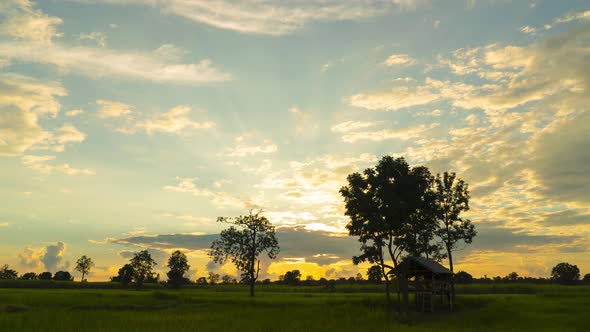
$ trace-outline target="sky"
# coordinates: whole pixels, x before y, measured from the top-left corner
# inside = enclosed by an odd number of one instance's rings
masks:
[[[287,270],[300,269],[303,276],[335,278],[364,274],[369,265],[353,266],[351,257],[359,253],[357,239],[346,236],[343,198],[337,193],[350,173],[374,166],[383,155],[404,156],[411,165],[425,165],[433,172],[453,171],[470,185],[472,209],[467,213],[479,232],[471,245],[460,245],[454,260],[456,270],[465,270],[476,276],[503,276],[513,271],[523,276],[549,277],[552,266],[563,261],[578,265],[583,274],[590,270],[590,2],[579,0],[454,0],[189,0],[1,0],[0,5],[0,262],[22,272],[73,270],[77,258],[87,254],[97,263],[88,280],[107,280],[136,252],[147,248],[158,263],[157,271],[165,277],[167,257],[177,248],[188,254],[191,278],[205,276],[210,271],[238,277],[233,266],[210,264],[206,249],[226,225],[215,222],[217,217],[247,214],[250,208],[260,209],[277,228],[281,252],[275,261],[264,260],[260,277],[275,279]]]

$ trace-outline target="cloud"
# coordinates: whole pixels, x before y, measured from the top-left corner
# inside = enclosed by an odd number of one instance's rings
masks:
[[[331,127],[332,132],[339,133],[345,133],[358,130],[372,127],[377,126],[384,123],[381,121],[346,121],[335,125]]]
[[[158,83],[195,84],[202,84],[227,81],[231,79],[231,75],[214,67],[211,60],[205,59],[195,63],[183,63],[174,58],[164,58],[159,54],[151,52],[128,52],[109,49],[105,47],[72,47],[60,44],[44,45],[38,43],[24,42],[0,42],[0,57],[15,63],[38,63],[53,66],[63,72],[68,72],[98,78],[105,76],[139,80],[145,80]]]
[[[66,261],[64,265],[60,265],[63,260],[63,257],[66,251],[66,243],[59,241],[57,243],[48,245],[45,247],[37,249],[29,246],[24,249],[25,250],[18,255],[19,264],[27,268],[38,270],[42,268],[53,273],[61,269],[67,269],[70,263]]]
[[[192,121],[188,116],[192,110],[189,106],[177,106],[166,112],[161,114],[150,119],[142,120],[138,121],[131,129],[123,129],[124,132],[132,133],[137,130],[144,130],[148,135],[152,135],[154,133],[169,133],[169,134],[182,132],[188,129],[209,129],[215,127],[215,123],[211,121],[199,122]]]
[[[252,156],[258,154],[267,154],[276,152],[278,148],[271,140],[267,139],[260,139],[252,135],[244,135],[234,138],[235,146],[226,150],[225,155],[231,157],[241,157]]]
[[[200,188],[195,185],[196,178],[188,178],[176,177],[179,182],[176,186],[165,186],[163,189],[167,191],[190,194],[196,196],[205,197],[213,204],[217,206],[226,207],[249,208],[258,206],[248,198],[242,198],[226,192],[219,191],[215,191],[205,188]]]
[[[84,113],[84,110],[78,109],[76,110],[67,111],[65,114],[69,117],[75,117]]]
[[[33,150],[49,150],[57,152],[61,152],[65,151],[65,147],[70,143],[79,143],[83,142],[86,138],[86,134],[82,132],[72,125],[70,124],[64,124],[62,127],[58,128],[56,132],[50,133],[40,142],[31,148]]]
[[[569,117],[556,121],[539,133],[532,142],[533,155],[531,166],[544,187],[541,191],[548,196],[553,196],[558,200],[569,202],[579,202],[590,203],[590,155],[590,132],[587,127],[590,122],[590,111],[582,111]],[[552,193],[558,193],[555,197]]]
[[[186,1],[180,0],[162,1],[140,0],[71,0],[83,3],[100,3],[124,5],[142,5],[158,8],[162,13],[181,17],[218,28],[236,31],[241,33],[271,35],[282,35],[292,33],[303,28],[313,22],[326,22],[348,20],[358,20],[374,16],[383,15],[392,7],[402,10],[415,10],[417,0],[369,0],[365,1],[347,0],[335,0],[313,1],[307,0],[294,2],[270,0],[249,0],[237,2],[229,0],[200,0]]]
[[[52,39],[62,35],[56,31],[56,26],[62,23],[61,19],[57,17],[50,17],[39,10],[33,9],[34,3],[28,0],[5,0],[0,6],[0,17],[3,17],[3,23],[0,24],[0,34],[10,35],[17,38],[36,42],[47,45],[52,43]]]
[[[554,23],[566,23],[579,20],[585,20],[590,19],[590,10],[582,12],[569,14],[554,20]]]
[[[132,106],[119,102],[104,100],[97,100],[96,103],[98,105],[97,116],[100,118],[117,118],[122,117],[128,115],[132,112]]]
[[[392,66],[410,66],[416,63],[416,60],[410,57],[409,55],[405,54],[394,54],[390,56],[385,60],[384,64],[391,67]]]
[[[106,39],[107,39],[106,35],[102,32],[93,32],[89,33],[80,33],[77,38],[81,41],[90,41],[94,42],[97,46],[101,47],[105,47],[106,45]]]
[[[537,32],[536,28],[532,27],[527,25],[528,26],[525,26],[521,27],[519,31],[525,34],[535,34]]]
[[[60,110],[61,106],[56,97],[67,95],[65,89],[55,82],[41,82],[29,77],[14,74],[0,73],[0,156],[15,156],[20,155],[33,146],[44,141],[51,135],[39,125],[39,117],[44,116],[55,117]]]
[[[377,142],[387,140],[396,139],[404,141],[419,137],[423,135],[430,130],[438,126],[438,123],[433,123],[429,125],[421,125],[410,127],[395,129],[385,129],[373,131],[358,131],[346,133],[341,137],[342,141],[349,143],[356,143],[354,142],[365,140]]]
[[[45,155],[24,155],[21,159],[23,165],[28,168],[43,174],[50,174],[54,172],[60,172],[69,175],[94,175],[95,173],[93,170],[76,168],[72,167],[68,164],[50,164],[49,162],[53,161],[57,156]]]

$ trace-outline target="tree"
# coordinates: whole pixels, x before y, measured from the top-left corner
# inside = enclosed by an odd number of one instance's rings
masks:
[[[585,274],[582,280],[585,283],[590,283],[590,273],[586,274]]]
[[[455,173],[444,172],[443,175],[437,174],[434,185],[435,200],[436,208],[436,215],[439,225],[437,232],[446,249],[449,262],[450,271],[454,273],[453,257],[452,253],[460,241],[469,244],[477,234],[474,226],[469,219],[465,219],[461,218],[461,214],[469,210],[469,203],[470,195],[467,184],[462,179],[457,179]],[[451,308],[455,303],[455,291],[453,279],[451,279]]]
[[[174,287],[178,287],[179,285],[189,283],[189,279],[184,276],[189,269],[188,261],[185,254],[177,250],[178,251],[173,252],[168,261],[167,266],[171,269],[167,273],[168,283],[174,286]]]
[[[153,274],[152,269],[157,264],[146,249],[142,251],[135,253],[133,259],[132,257],[130,261],[130,265],[133,269],[133,280],[137,288],[140,288],[144,282],[154,280],[145,280],[149,278],[153,278]]]
[[[220,278],[220,275],[216,273],[210,271],[207,278],[209,282],[209,284],[213,285],[217,284]]]
[[[4,264],[1,268],[0,266],[0,279],[9,280],[15,280],[18,278],[18,274],[15,270],[11,269],[10,269],[8,264]]]
[[[22,280],[36,280],[38,279],[38,275],[36,273],[32,272],[28,272],[24,274],[19,278]]]
[[[301,272],[298,270],[293,270],[285,273],[282,279],[282,281],[286,284],[291,285],[295,285],[299,283],[300,281],[301,276]]]
[[[65,271],[58,271],[54,274],[53,279],[53,280],[60,281],[73,281],[73,277],[69,272]]]
[[[470,284],[473,282],[473,278],[472,275],[464,271],[460,271],[454,275],[454,279],[457,284]]]
[[[82,274],[81,278],[81,282],[85,282],[85,275],[88,274],[91,268],[94,267],[94,263],[91,258],[90,258],[85,255],[84,255],[77,260],[75,270],[81,273]]]
[[[205,277],[199,277],[196,281],[197,284],[202,285],[207,285],[207,278]]]
[[[551,274],[551,279],[558,282],[563,283],[570,283],[579,280],[580,276],[580,271],[578,267],[574,265],[568,263],[562,262],[553,267]]]
[[[134,271],[133,267],[129,264],[125,264],[123,267],[118,270],[118,275],[114,277],[111,277],[111,281],[114,282],[119,282],[124,286],[130,284],[133,280]]]
[[[43,272],[38,276],[39,280],[51,280],[52,278],[52,274],[53,273],[45,271],[47,272]]]
[[[357,273],[356,277],[356,281],[359,282],[363,282],[364,280],[363,275],[361,273]]]
[[[254,286],[258,277],[260,268],[260,261],[259,257],[264,251],[270,260],[276,258],[279,252],[278,240],[276,239],[274,227],[266,217],[260,215],[260,212],[253,214],[251,210],[248,216],[240,216],[233,218],[219,217],[218,222],[234,224],[221,232],[220,238],[212,243],[209,254],[215,263],[223,264],[229,260],[235,265],[237,269],[247,275],[250,286],[250,295],[254,297]]]
[[[232,284],[233,279],[232,277],[228,275],[224,275],[221,279],[222,280],[222,284]]]
[[[511,281],[517,281],[519,277],[518,273],[516,272],[512,272],[508,274],[505,278],[506,280]]]
[[[345,201],[345,213],[350,219],[346,227],[350,236],[357,236],[361,245],[361,255],[353,257],[353,263],[358,264],[366,261],[381,267],[381,275],[385,278],[387,303],[391,305],[390,292],[390,274],[394,271],[403,294],[405,308],[409,303],[409,297],[403,272],[396,269],[401,260],[403,254],[431,256],[439,256],[438,250],[440,247],[431,245],[436,225],[432,217],[434,206],[432,188],[433,178],[426,167],[410,167],[403,157],[395,159],[390,156],[384,156],[374,168],[368,168],[361,173],[356,172],[347,176],[348,184],[339,190]]]
[[[376,284],[377,284],[381,283],[382,279],[382,271],[381,267],[377,265],[373,265],[368,269],[367,274],[367,280]]]

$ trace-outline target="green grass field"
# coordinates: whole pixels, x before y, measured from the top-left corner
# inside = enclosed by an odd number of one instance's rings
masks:
[[[439,313],[414,315],[407,324],[401,324],[384,309],[384,294],[375,292],[379,287],[342,287],[334,292],[323,292],[321,288],[305,287],[259,286],[256,298],[250,298],[245,287],[238,285],[177,290],[153,289],[139,291],[116,289],[29,289],[7,288],[0,289],[0,331],[265,331],[378,331],[590,331],[590,286],[476,285],[459,287],[458,310],[451,315]]]

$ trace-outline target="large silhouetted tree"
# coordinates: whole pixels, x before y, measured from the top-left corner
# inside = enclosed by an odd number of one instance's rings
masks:
[[[81,282],[85,282],[85,275],[89,272],[92,267],[94,267],[94,263],[91,258],[90,258],[85,255],[84,255],[77,260],[75,270],[81,273]]]
[[[454,273],[453,251],[459,242],[470,243],[477,234],[474,226],[469,219],[462,218],[461,214],[469,210],[469,203],[470,195],[467,184],[462,180],[457,178],[455,173],[444,172],[442,175],[437,174],[434,185],[434,190],[436,197],[436,216],[439,223],[437,233],[444,245],[447,252],[450,270]],[[451,279],[451,305],[455,305],[455,292],[454,281]]]
[[[563,283],[570,283],[579,280],[580,276],[580,271],[577,265],[573,265],[568,263],[562,262],[553,267],[551,274],[551,279],[558,282]]]
[[[220,238],[212,243],[209,254],[212,258],[214,262],[222,264],[229,260],[235,265],[237,269],[247,275],[250,286],[250,295],[254,297],[254,286],[259,274],[260,266],[260,261],[259,257],[264,251],[270,259],[275,259],[279,252],[279,246],[275,234],[275,229],[268,219],[258,213],[254,214],[250,211],[249,215],[231,218],[223,217],[218,217],[218,222],[234,224],[221,232]]]
[[[188,283],[189,279],[184,276],[189,269],[188,261],[185,254],[177,250],[178,251],[173,252],[168,261],[167,266],[171,269],[167,273],[168,283],[177,288],[179,285]]]
[[[111,281],[114,282],[120,282],[123,286],[127,286],[129,284],[133,281],[134,270],[131,264],[126,264],[118,270],[118,275],[113,277],[111,277]]]
[[[157,264],[151,256],[147,250],[143,250],[134,254],[134,256],[130,261],[130,265],[133,269],[133,280],[137,288],[140,288],[144,282],[153,277],[153,267]]]
[[[390,274],[397,270],[398,285],[406,287],[405,278],[400,274],[404,272],[395,269],[401,261],[403,254],[439,256],[438,247],[431,244],[436,226],[433,216],[434,198],[432,191],[433,178],[426,167],[410,167],[404,158],[395,158],[385,155],[374,168],[369,168],[360,173],[356,172],[347,177],[348,184],[339,190],[345,201],[346,215],[351,219],[346,226],[350,236],[357,236],[361,245],[361,255],[353,257],[353,263],[358,264],[365,261],[375,264],[381,268],[381,274],[385,279],[387,300],[390,305]],[[404,292],[404,306],[407,307],[409,300],[406,292]]]

